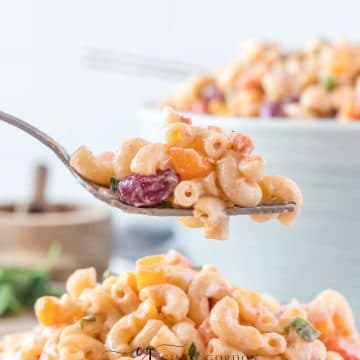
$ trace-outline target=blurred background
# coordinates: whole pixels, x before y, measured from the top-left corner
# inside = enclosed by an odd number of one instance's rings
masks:
[[[0,3],[2,18],[0,25],[0,102],[2,110],[21,117],[52,135],[71,151],[83,143],[97,151],[117,149],[122,140],[136,133],[137,124],[136,120],[137,112],[145,103],[158,100],[173,90],[178,81],[159,80],[150,77],[96,70],[88,67],[86,57],[90,49],[105,49],[198,65],[206,68],[231,62],[236,58],[241,42],[251,38],[261,38],[278,41],[288,47],[302,47],[307,41],[319,36],[332,38],[343,36],[351,40],[357,40],[357,3],[349,0],[331,2],[306,0],[296,3],[276,0],[271,2],[226,0],[220,1],[143,1],[64,1],[56,3],[45,1],[4,1]],[[86,201],[91,200],[44,147],[16,130],[1,124],[0,159],[2,166],[2,178],[0,190],[0,198],[23,198],[27,193],[27,178],[31,169],[29,165],[36,160],[49,160],[52,170],[51,196],[62,199],[80,198]]]
[[[51,135],[71,151],[84,143],[96,152],[117,149],[123,140],[140,132],[147,132],[154,125],[139,121],[139,110],[146,104],[158,101],[172,91],[180,80],[161,78],[93,66],[89,61],[89,54],[98,51],[132,54],[191,65],[195,68],[209,69],[216,65],[229,63],[237,57],[240,44],[247,39],[258,38],[278,41],[286,47],[292,48],[301,47],[309,40],[321,36],[333,39],[341,36],[351,41],[359,41],[358,24],[358,2],[349,0],[337,1],[309,1],[294,2],[275,0],[268,2],[258,0],[248,1],[224,0],[220,1],[190,0],[114,1],[95,1],[87,0],[52,2],[41,0],[28,1],[2,0],[0,4],[0,109],[28,121]],[[61,163],[42,145],[23,133],[0,122],[0,161],[1,167],[0,202],[22,202],[31,195],[33,165],[40,162],[48,165],[50,172],[47,196],[50,201],[89,204],[97,203],[76,182]],[[176,237],[170,237],[172,228],[167,222],[154,223],[145,218],[142,222],[113,210],[114,244],[109,250],[115,258],[111,264],[117,269],[128,266],[125,260],[118,261],[119,258],[132,259],[143,254],[175,247],[193,255],[198,262],[215,262],[221,269],[225,262],[232,264],[233,268],[227,267],[227,274],[239,281],[245,279],[247,274],[236,274],[236,264],[241,263],[244,252],[234,259],[208,257],[207,252],[221,251],[218,245],[203,243],[195,252],[190,241],[177,241]],[[320,280],[313,287],[309,278],[309,291],[301,291],[298,295],[291,281],[279,278],[274,280],[274,285],[262,290],[266,291],[276,289],[282,281],[287,281],[287,292],[277,291],[284,298],[290,292],[306,300],[320,290]],[[263,260],[271,265],[269,259],[270,244],[264,253],[258,253],[247,261],[257,267]],[[290,255],[286,252],[279,255],[285,267],[292,264],[291,256],[298,254],[295,243],[289,243]],[[310,260],[302,265],[306,268],[317,267],[308,248],[300,252]],[[352,284],[351,280],[343,289],[354,304],[359,293],[351,293]],[[338,276],[335,281],[331,274],[323,286],[342,287]],[[259,273],[249,270],[250,280],[261,276],[268,271],[264,265]],[[316,233],[325,252],[329,250],[320,228]],[[244,231],[238,241],[252,228],[244,221]],[[272,237],[285,236],[291,241],[291,231],[284,236],[282,230]],[[331,264],[322,261],[322,275]],[[143,232],[149,233],[148,226],[154,234],[151,241]],[[198,232],[194,243],[205,242]],[[351,275],[350,271],[341,275],[346,280]],[[262,231],[264,239],[269,231],[266,227]],[[354,256],[350,262],[357,263]],[[310,273],[305,272],[307,280]]]

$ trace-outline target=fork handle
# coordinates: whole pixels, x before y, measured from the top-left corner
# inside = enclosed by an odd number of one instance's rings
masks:
[[[6,113],[0,111],[0,120],[20,129],[38,140],[53,151],[62,162],[69,168],[69,164],[70,156],[63,147],[51,137],[32,125],[16,117]]]

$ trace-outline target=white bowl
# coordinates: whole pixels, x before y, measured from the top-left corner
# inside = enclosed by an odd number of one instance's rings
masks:
[[[250,135],[254,140],[256,146],[255,151],[264,156],[267,161],[267,173],[284,175],[295,180],[303,190],[304,198],[304,207],[300,218],[292,228],[288,229],[273,221],[265,224],[255,224],[245,217],[237,217],[231,219],[229,240],[221,243],[202,239],[200,231],[177,226],[177,234],[197,263],[212,263],[217,265],[232,281],[257,290],[277,295],[280,299],[287,300],[294,296],[306,301],[323,289],[330,287],[340,289],[349,299],[360,321],[360,241],[360,218],[358,205],[360,201],[360,123],[344,123],[331,120],[310,120],[264,119],[245,120],[234,118],[190,114],[195,125],[215,125],[230,130],[235,130]],[[161,112],[156,109],[146,108],[140,113],[147,136],[157,141],[162,133]]]

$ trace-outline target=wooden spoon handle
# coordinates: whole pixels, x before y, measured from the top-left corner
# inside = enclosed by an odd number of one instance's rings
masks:
[[[33,197],[31,201],[32,204],[40,207],[45,205],[45,194],[48,171],[47,173],[47,167],[43,165],[38,165],[36,168],[35,172],[35,176],[34,187]]]

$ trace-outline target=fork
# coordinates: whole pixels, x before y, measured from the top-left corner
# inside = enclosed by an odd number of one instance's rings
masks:
[[[70,164],[70,156],[64,147],[47,134],[28,123],[14,116],[0,111],[0,120],[20,129],[38,140],[53,151],[79,183],[84,188],[96,198],[101,201],[111,206],[130,214],[136,214],[154,216],[193,216],[192,209],[188,209],[167,207],[137,207],[126,204],[120,201],[110,189],[96,185],[82,178]],[[296,204],[293,202],[286,202],[282,203],[263,203],[255,207],[245,208],[235,206],[231,208],[226,209],[227,215],[241,215],[264,214],[273,214],[294,212]]]

